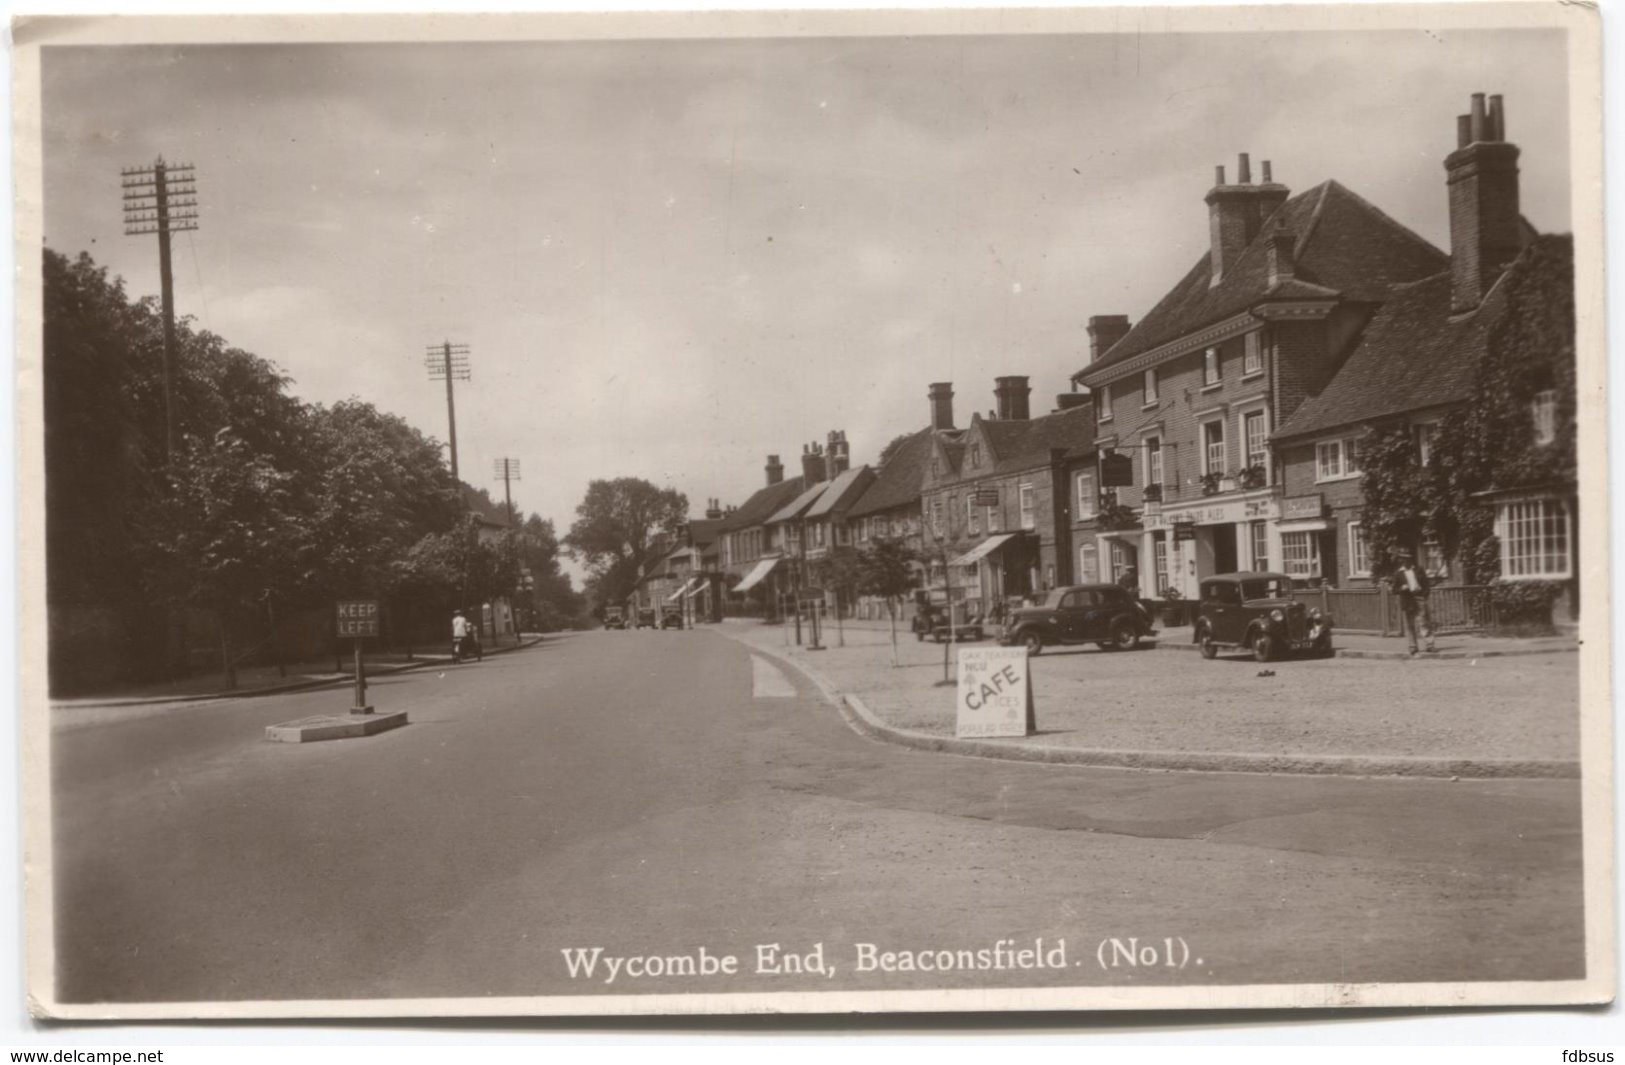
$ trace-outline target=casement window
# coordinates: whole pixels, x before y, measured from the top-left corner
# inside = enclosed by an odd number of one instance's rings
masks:
[[[1363,530],[1362,522],[1351,522],[1347,524],[1348,536],[1348,551],[1349,577],[1370,577],[1371,568],[1369,544]]]
[[[1359,472],[1357,441],[1351,439],[1323,441],[1316,445],[1316,481],[1335,480],[1358,476]]]
[[[980,515],[978,509],[974,504],[974,495],[967,494],[965,501],[966,521],[968,530],[971,535],[980,535],[981,528]]]
[[[1269,470],[1268,433],[1266,412],[1262,410],[1245,413],[1242,422],[1244,445],[1246,450],[1244,466],[1257,467],[1264,471],[1267,483]]]
[[[1113,414],[1108,386],[1102,385],[1095,392],[1096,419],[1097,423],[1108,422],[1113,419]]]
[[[1169,553],[1168,554],[1167,532],[1159,531],[1153,533],[1153,545],[1155,580],[1156,584],[1152,590],[1154,594],[1161,596],[1170,586]]]
[[[972,469],[979,468],[981,464],[981,448],[979,442],[972,442],[969,446],[969,464]]]
[[[1161,439],[1157,435],[1145,438],[1143,451],[1145,464],[1145,486],[1163,485],[1163,457],[1161,453]]]
[[[1255,331],[1244,335],[1243,376],[1249,376],[1263,371],[1261,334]]]
[[[1218,384],[1221,379],[1220,352],[1217,347],[1208,347],[1203,354],[1203,386]]]
[[[1149,406],[1159,401],[1158,371],[1155,367],[1144,371],[1143,378],[1143,404]]]
[[[1437,429],[1437,423],[1419,423],[1413,427],[1413,437],[1419,465],[1424,466],[1430,466]]]
[[[1319,540],[1317,532],[1284,532],[1281,537],[1283,570],[1286,574],[1295,578],[1305,579],[1320,576]]]
[[[1497,532],[1500,542],[1501,574],[1504,579],[1564,579],[1572,576],[1570,517],[1568,506],[1563,500],[1552,498],[1533,498],[1503,502],[1498,506]]]
[[[1442,544],[1435,542],[1428,542],[1423,545],[1422,557],[1425,571],[1433,581],[1440,581],[1447,579],[1449,575],[1449,568]]]
[[[1023,529],[1034,529],[1036,521],[1035,512],[1034,486],[1030,484],[1020,484],[1019,489],[1019,500],[1020,522]]]
[[[1202,425],[1203,457],[1203,474],[1223,474],[1227,471],[1224,425],[1222,420],[1208,421]]]
[[[1537,393],[1531,405],[1534,433],[1534,443],[1538,446],[1550,445],[1556,438],[1556,406],[1557,392],[1549,389]]]
[[[1268,521],[1254,521],[1249,524],[1249,534],[1251,550],[1251,566],[1254,571],[1270,571],[1270,565],[1268,543]]]
[[[1094,517],[1097,512],[1098,500],[1094,471],[1079,471],[1075,477],[1075,520],[1086,520]]]
[[[1112,583],[1119,583],[1123,575],[1134,563],[1134,554],[1131,548],[1121,540],[1113,539],[1109,541],[1110,579]]]

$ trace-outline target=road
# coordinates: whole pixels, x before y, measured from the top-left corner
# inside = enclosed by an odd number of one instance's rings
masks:
[[[717,632],[583,633],[465,666],[379,678],[370,693],[380,709],[408,708],[410,726],[369,739],[292,746],[261,741],[264,726],[349,705],[344,689],[208,705],[55,732],[52,757],[60,998],[73,1002],[901,989],[947,987],[1557,979],[1583,975],[1578,789],[1575,781],[1432,781],[1128,772],[981,760],[895,748],[856,736],[807,682]],[[860,970],[861,943],[883,952],[1025,948],[1039,937],[1058,967],[939,972]],[[1157,946],[1174,939],[1184,967],[1100,965],[1096,949],[1107,936]],[[609,957],[701,955],[738,958],[737,973],[633,975],[686,962],[610,966]],[[807,958],[822,943],[823,972],[757,972],[759,944]],[[601,949],[591,977],[562,952]]]

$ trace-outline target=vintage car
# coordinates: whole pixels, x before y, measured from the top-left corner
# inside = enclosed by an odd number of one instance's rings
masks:
[[[657,617],[654,608],[642,608],[636,611],[636,618],[635,627],[639,629],[657,627]]]
[[[1281,573],[1245,572],[1209,577],[1201,581],[1198,611],[1193,637],[1204,657],[1212,660],[1223,647],[1249,649],[1258,662],[1267,662],[1286,652],[1332,653],[1332,619],[1316,607],[1309,607],[1293,598],[1292,578]]]
[[[627,622],[623,608],[616,606],[605,607],[603,623],[605,629],[625,630]]]
[[[1053,645],[1095,643],[1103,649],[1135,649],[1142,639],[1156,635],[1149,612],[1129,591],[1115,584],[1088,584],[1057,588],[1049,592],[1041,605],[1017,609],[1009,613],[999,639],[1000,644],[1025,646],[1031,656],[1040,654],[1044,648]]]
[[[675,606],[668,606],[662,610],[659,626],[660,630],[672,628],[681,629],[685,626],[681,609]]]

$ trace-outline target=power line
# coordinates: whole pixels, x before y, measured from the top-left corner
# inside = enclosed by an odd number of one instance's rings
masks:
[[[467,382],[471,380],[469,345],[452,343],[448,340],[426,348],[425,363],[431,381],[443,380],[445,384],[448,410],[450,470],[455,481],[459,478],[455,414],[454,382],[459,380]]]
[[[158,239],[161,281],[166,466],[171,462],[175,444],[175,423],[173,397],[175,349],[174,303],[170,237],[172,233],[197,230],[198,220],[194,168],[189,164],[169,164],[160,156],[151,167],[134,167],[121,170],[125,235],[157,234]]]

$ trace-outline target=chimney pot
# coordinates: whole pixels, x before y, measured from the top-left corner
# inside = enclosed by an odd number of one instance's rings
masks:
[[[1240,153],[1238,163],[1238,184],[1251,184],[1250,158],[1248,153]]]
[[[1458,142],[1465,124],[1469,143],[1459,146],[1445,158],[1451,243],[1452,311],[1463,314],[1474,309],[1522,248],[1523,236],[1519,209],[1518,147],[1504,140],[1504,104],[1495,96],[1486,112],[1485,94],[1475,93],[1469,115],[1458,121]]]
[[[1500,94],[1492,94],[1489,98],[1488,122],[1489,130],[1489,139],[1496,141],[1504,141],[1505,137],[1504,121],[1503,98]]]
[[[997,410],[996,417],[1001,420],[1027,420],[1030,416],[1029,396],[1031,391],[1028,376],[1001,376],[996,379],[995,395],[997,402]]]
[[[1090,340],[1090,363],[1096,362],[1130,331],[1130,319],[1125,315],[1102,315],[1089,317],[1087,329]]]
[[[1474,93],[1471,97],[1471,138],[1473,142],[1481,142],[1488,139],[1485,105],[1485,93]]]
[[[1215,186],[1223,186],[1225,183],[1225,171],[1223,165],[1217,165],[1215,168]]]
[[[770,454],[767,458],[766,471],[767,485],[779,484],[783,479],[784,467],[778,454]]]
[[[1471,116],[1464,114],[1457,117],[1457,148],[1466,148],[1471,141]]]
[[[1266,184],[1272,183],[1271,161],[1265,159],[1261,164],[1261,174],[1262,182]]]

